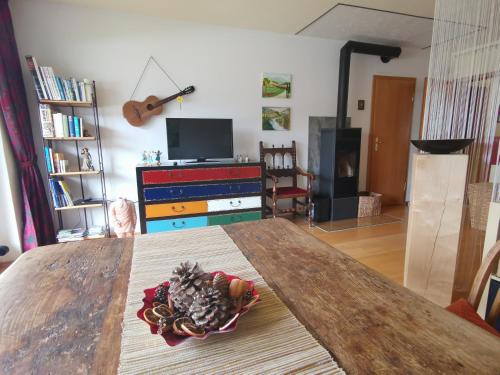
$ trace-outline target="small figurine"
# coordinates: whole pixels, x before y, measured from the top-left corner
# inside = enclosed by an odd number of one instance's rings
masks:
[[[149,151],[148,156],[148,164],[152,166],[153,164],[154,166],[154,160],[153,158],[155,154],[155,151]]]
[[[155,158],[156,162],[156,166],[157,165],[159,166],[161,163],[161,158],[162,152],[159,150],[155,152],[156,156]]]
[[[115,201],[110,204],[109,209],[109,215],[111,219],[111,223],[118,238],[133,237],[134,235],[136,223],[136,213],[134,203],[126,199],[120,197]]]
[[[241,155],[237,155],[237,161],[238,163],[242,163],[243,161],[243,156]]]
[[[81,170],[84,171],[93,171],[95,170],[92,162],[92,158],[90,153],[89,152],[88,148],[84,147],[81,151],[81,155],[83,155],[82,165]]]
[[[149,164],[148,163],[148,155],[147,151],[143,151],[142,156],[142,163],[145,165]]]
[[[249,156],[247,155],[245,155],[244,161],[245,163],[249,163]]]

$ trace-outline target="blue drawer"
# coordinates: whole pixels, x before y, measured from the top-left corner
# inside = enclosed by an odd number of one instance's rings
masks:
[[[185,229],[203,227],[208,225],[208,221],[207,216],[201,216],[199,217],[195,217],[175,219],[165,220],[147,221],[146,224],[147,233],[152,233]]]
[[[208,184],[202,185],[186,185],[162,187],[148,188],[144,188],[144,200],[146,201],[171,200],[193,198],[200,198],[217,196],[238,194],[239,195],[243,194],[260,193],[262,189],[261,182],[244,182],[242,183]]]

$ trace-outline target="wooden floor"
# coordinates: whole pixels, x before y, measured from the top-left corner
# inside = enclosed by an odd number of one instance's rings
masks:
[[[356,259],[367,266],[379,272],[394,281],[403,285],[404,268],[405,246],[407,226],[407,208],[403,206],[395,206],[384,209],[382,213],[402,219],[400,222],[333,232],[327,232],[317,227],[309,228],[303,217],[296,217],[293,221],[298,225],[316,237]]]

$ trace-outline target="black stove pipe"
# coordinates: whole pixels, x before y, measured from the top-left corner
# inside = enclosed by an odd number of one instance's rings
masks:
[[[339,76],[338,92],[337,115],[337,128],[341,129],[346,128],[348,95],[349,87],[350,61],[352,53],[359,53],[380,56],[382,62],[387,63],[393,58],[399,57],[401,53],[401,48],[389,46],[367,43],[352,41],[348,41],[341,49],[340,53]]]

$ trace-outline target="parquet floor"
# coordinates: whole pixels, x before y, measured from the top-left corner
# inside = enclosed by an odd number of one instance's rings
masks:
[[[403,285],[404,267],[405,247],[407,224],[407,208],[403,206],[386,207],[382,213],[402,219],[400,222],[333,232],[327,232],[317,227],[309,228],[302,215],[292,220],[298,225],[316,237],[356,259],[367,266],[379,272],[394,281]]]

